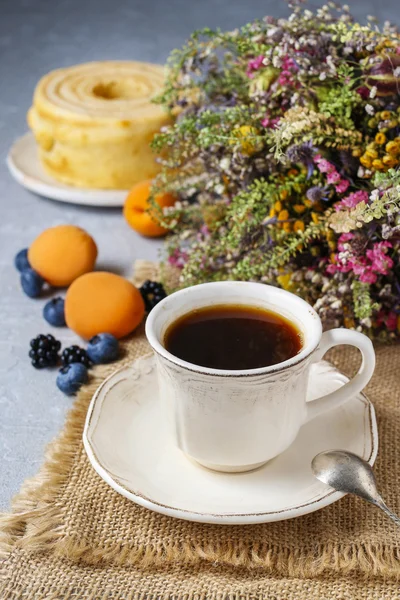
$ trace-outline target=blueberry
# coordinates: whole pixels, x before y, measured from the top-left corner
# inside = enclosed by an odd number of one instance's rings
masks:
[[[14,263],[17,270],[21,272],[25,270],[26,269],[30,268],[30,264],[27,256],[28,252],[28,248],[24,248],[18,252],[14,259]]]
[[[21,274],[20,280],[22,288],[26,295],[32,298],[35,298],[39,296],[42,290],[44,283],[44,281],[40,275],[30,268],[26,268]]]
[[[101,333],[91,338],[88,344],[86,351],[91,361],[96,364],[112,362],[118,358],[119,352],[119,344],[117,339],[112,334],[106,333]]]
[[[78,392],[81,386],[88,381],[88,370],[82,363],[72,363],[60,369],[56,382],[58,388],[67,395],[73,395]]]
[[[62,327],[66,326],[64,311],[64,299],[61,297],[56,297],[47,302],[43,309],[43,316],[46,321],[50,324],[56,327]]]

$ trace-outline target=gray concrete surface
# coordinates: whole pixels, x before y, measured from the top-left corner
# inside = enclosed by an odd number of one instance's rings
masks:
[[[54,68],[91,60],[116,59],[131,59],[164,62],[171,49],[181,44],[192,30],[207,26],[229,29],[266,14],[285,14],[285,3],[268,0],[109,0],[0,0],[0,302],[0,507],[5,509],[25,478],[34,475],[42,461],[45,446],[59,431],[72,401],[61,394],[55,386],[56,372],[34,370],[30,365],[27,353],[30,339],[39,333],[52,331],[40,316],[45,300],[30,300],[20,291],[19,278],[13,267],[13,256],[20,248],[28,246],[32,239],[44,228],[62,223],[74,223],[88,230],[96,239],[99,249],[98,266],[129,276],[134,258],[156,259],[159,243],[139,238],[125,223],[119,210],[93,209],[67,205],[36,197],[25,190],[12,180],[5,167],[5,156],[14,139],[26,131],[25,117],[35,85],[41,75]],[[357,0],[349,3],[358,18],[374,13],[382,20],[396,17],[395,0]],[[75,335],[65,329],[55,331],[64,344],[77,342]]]

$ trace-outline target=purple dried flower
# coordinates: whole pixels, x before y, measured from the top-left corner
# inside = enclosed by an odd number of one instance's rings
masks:
[[[311,140],[302,144],[290,146],[287,150],[286,155],[289,160],[293,163],[301,163],[305,165],[308,169],[307,178],[310,177],[314,169],[314,165],[313,158],[317,150],[313,145]]]
[[[278,218],[275,216],[273,217],[267,217],[262,221],[262,225],[272,225],[277,223],[278,222]]]
[[[324,200],[325,201],[329,199],[328,195],[327,194],[327,190],[325,187],[317,186],[313,186],[307,190],[306,195],[307,199],[314,203]]]

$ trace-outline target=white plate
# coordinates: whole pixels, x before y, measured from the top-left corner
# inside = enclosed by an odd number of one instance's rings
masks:
[[[310,466],[312,458],[319,452],[329,449],[346,449],[360,455],[372,465],[376,458],[378,443],[374,408],[362,393],[339,408],[315,419],[304,426],[290,448],[258,470],[240,474],[217,473],[201,467],[190,460],[175,447],[164,428],[164,420],[158,397],[158,387],[154,358],[150,356],[138,360],[130,367],[123,368],[109,377],[95,393],[88,411],[83,438],[85,449],[95,470],[113,489],[140,505],[163,514],[178,518],[207,523],[234,524],[256,523],[282,520],[313,512],[338,500],[344,495],[333,490],[313,477]],[[347,378],[324,361],[313,366],[310,381],[310,399],[332,391],[346,382]]]
[[[39,195],[58,201],[92,206],[115,207],[122,207],[129,190],[105,190],[78,188],[58,182],[45,172],[39,160],[37,144],[33,134],[29,132],[16,140],[11,148],[7,157],[7,166],[15,180],[27,189]]]

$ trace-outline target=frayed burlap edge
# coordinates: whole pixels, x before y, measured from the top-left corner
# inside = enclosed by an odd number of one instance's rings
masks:
[[[334,571],[345,575],[353,573],[391,577],[400,577],[399,568],[400,555],[388,547],[367,545],[361,548],[357,546],[315,545],[315,556],[304,558],[299,550],[270,547],[267,543],[254,545],[251,549],[239,543],[222,546],[179,542],[168,546],[161,538],[155,547],[145,546],[138,548],[124,547],[117,544],[106,547],[91,548],[78,539],[63,539],[63,515],[55,505],[60,489],[69,475],[77,445],[81,441],[83,425],[89,403],[100,382],[108,373],[96,373],[96,379],[80,393],[67,418],[63,432],[48,448],[44,465],[37,476],[25,484],[13,503],[13,513],[2,517],[0,524],[2,536],[0,548],[4,557],[16,547],[32,552],[49,552],[54,556],[93,565],[112,564],[119,566],[134,565],[142,567],[163,567],[167,563],[181,562],[194,565],[205,561],[224,565],[252,568],[261,568],[271,573],[293,577],[311,577]],[[34,526],[29,524],[34,518]]]
[[[236,542],[230,545],[225,542],[221,546],[187,541],[167,545],[162,539],[154,546],[145,545],[135,548],[114,544],[107,547],[91,548],[79,539],[70,538],[66,540],[63,534],[63,515],[57,504],[57,498],[70,473],[77,447],[81,440],[87,409],[93,395],[100,383],[116,368],[112,365],[96,367],[90,383],[81,391],[67,417],[65,426],[59,437],[49,445],[45,457],[45,461],[37,476],[25,482],[12,504],[12,513],[0,517],[0,556],[7,557],[16,547],[31,552],[46,552],[58,557],[93,565],[112,564],[118,566],[135,565],[139,567],[163,567],[167,563],[199,564],[205,561],[215,564],[261,569],[273,574],[294,577],[316,577],[328,572],[346,575],[353,573],[368,576],[373,575],[400,579],[400,555],[397,550],[385,545],[345,546],[334,544],[315,545],[314,556],[304,557],[299,550],[274,547],[267,543],[257,543],[252,547]],[[146,261],[137,261],[135,265],[135,282],[139,283],[145,279],[155,277],[157,266]],[[144,335],[142,330],[136,335]]]
[[[116,567],[96,568],[79,563],[73,563],[41,554],[29,555],[21,550],[15,552],[8,562],[5,572],[4,587],[0,586],[0,597],[4,600],[70,600],[74,598],[81,600],[298,600],[302,599],[313,600],[369,600],[400,599],[400,590],[397,582],[372,577],[367,581],[363,578],[355,576],[347,577],[333,575],[308,579],[274,577],[264,572],[218,566],[207,563],[198,566],[170,565],[160,569],[141,569],[137,567],[122,568]],[[0,581],[2,580],[0,564]]]

